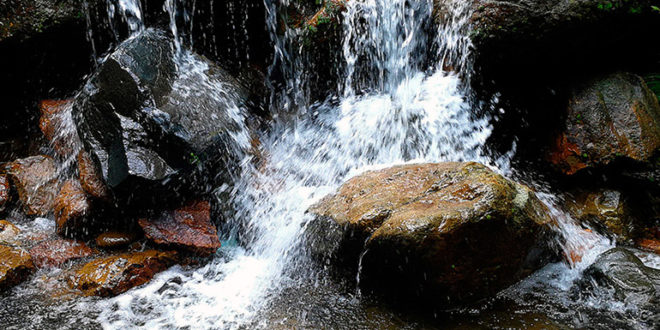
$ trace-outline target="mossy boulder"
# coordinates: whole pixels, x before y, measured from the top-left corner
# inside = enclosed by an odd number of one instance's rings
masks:
[[[472,300],[489,296],[512,284],[539,266],[538,259],[545,247],[541,238],[551,220],[544,205],[529,188],[506,179],[478,163],[440,163],[398,166],[378,171],[367,172],[348,181],[334,194],[323,199],[308,210],[317,218],[310,227],[310,241],[312,253],[356,265],[360,263],[359,278],[361,287],[402,297],[432,299],[438,304]]]

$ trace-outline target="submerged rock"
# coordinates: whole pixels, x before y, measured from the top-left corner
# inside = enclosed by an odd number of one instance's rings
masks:
[[[100,235],[96,238],[96,243],[99,247],[112,249],[113,248],[119,248],[127,246],[136,240],[136,234],[129,232],[125,232],[109,231],[111,232],[106,232]]]
[[[644,265],[641,260],[628,250],[620,248],[614,248],[602,254],[595,263],[585,270],[583,279],[580,284],[593,292],[591,293],[597,294],[599,290],[605,290],[609,293],[613,293],[614,298],[637,308],[650,309],[656,313],[660,313],[660,270],[651,268]]]
[[[219,170],[221,179],[229,174],[231,164],[230,159],[243,147],[241,143],[249,144],[247,135],[243,136],[243,118],[239,109],[245,93],[237,82],[223,70],[194,55],[186,54],[176,55],[171,37],[159,30],[149,29],[123,43],[107,58],[87,84],[75,103],[74,111],[78,129],[86,150],[99,168],[104,182],[119,198],[160,203],[170,195],[183,194],[187,190],[203,190],[208,188],[202,181],[195,184],[195,179],[212,180],[216,176],[204,172],[211,169]],[[140,192],[149,190],[149,195]]]
[[[9,181],[6,175],[1,175],[0,173],[0,212],[4,211],[5,208],[7,203],[8,202],[10,197],[9,192],[10,194],[10,188]]]
[[[72,287],[81,291],[86,295],[107,296],[114,296],[122,293],[132,288],[143,284],[152,279],[155,274],[164,270],[175,263],[176,254],[173,252],[161,252],[152,250],[142,252],[128,253],[96,259],[88,263],[78,270],[69,282]]]
[[[30,254],[21,248],[2,245],[0,245],[0,290],[4,290],[25,280],[34,270],[34,266]]]
[[[510,285],[540,266],[532,264],[540,236],[550,219],[544,206],[529,188],[508,180],[477,163],[440,163],[398,166],[383,170],[368,172],[350,180],[342,186],[336,194],[326,197],[309,210],[317,219],[312,232],[312,250],[316,253],[330,253],[357,266],[360,253],[359,285],[410,298],[434,299],[437,305],[456,300],[465,301],[489,296]]]
[[[165,211],[159,218],[153,219],[140,219],[139,223],[145,233],[145,236],[157,244],[161,244],[171,247],[187,250],[198,254],[202,256],[209,256],[215,253],[221,246],[218,235],[216,226],[211,222],[210,215],[210,204],[206,201],[197,201],[175,210],[169,211]]]
[[[5,220],[0,220],[0,244],[7,245],[15,245],[19,243],[18,236],[21,230],[11,223]]]
[[[565,123],[565,130],[559,135],[550,156],[551,162],[563,172],[570,175],[583,169],[607,165],[616,159],[624,158],[640,162],[648,162],[660,148],[660,107],[657,97],[648,88],[642,78],[628,73],[618,73],[594,80],[575,90],[569,102],[568,113]]]
[[[52,211],[55,198],[59,190],[59,182],[57,176],[57,168],[55,162],[51,157],[45,156],[34,156],[14,161],[7,166],[7,173],[13,185],[18,193],[19,199],[23,206],[25,213],[30,216],[44,216]]]
[[[73,179],[65,182],[56,199],[54,208],[54,212],[56,220],[56,230],[59,235],[68,236],[78,232],[82,232],[86,230],[85,226],[89,224],[88,218],[91,214],[91,203],[78,181]]]
[[[43,242],[32,248],[30,251],[34,264],[39,268],[44,268],[59,267],[67,261],[87,257],[93,255],[93,250],[83,243],[79,241],[60,239]]]
[[[40,104],[41,115],[39,125],[42,132],[53,148],[59,155],[64,157],[72,155],[77,147],[79,149],[80,143],[78,135],[72,122],[71,113],[73,100],[43,100]]]

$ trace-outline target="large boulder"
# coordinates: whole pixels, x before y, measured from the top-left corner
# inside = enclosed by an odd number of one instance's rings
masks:
[[[176,259],[176,254],[172,252],[161,252],[153,250],[148,250],[143,252],[127,253],[96,259],[86,264],[76,272],[69,282],[72,287],[82,291],[85,295],[108,296],[114,296],[122,293],[132,288],[143,284],[152,279],[155,274],[166,269],[174,263]]]
[[[491,295],[514,283],[540,265],[533,262],[544,248],[539,239],[550,219],[546,208],[529,188],[506,179],[478,163],[441,163],[398,166],[383,170],[367,172],[348,181],[336,193],[325,198],[311,208],[310,212],[317,217],[312,227],[311,250],[316,254],[323,253],[357,265],[360,256],[359,284],[365,288],[373,288],[403,297],[418,299],[432,299],[438,304],[449,302],[471,300]]]
[[[25,280],[35,269],[30,255],[28,252],[20,248],[0,245],[0,290],[4,290]]]
[[[127,40],[108,56],[77,98],[74,109],[78,130],[88,153],[99,168],[104,181],[117,197],[150,200],[157,198],[161,202],[169,193],[208,188],[203,184],[193,184],[194,178],[213,179],[216,170],[221,169],[221,179],[231,174],[232,160],[250,141],[244,128],[243,115],[240,109],[245,93],[237,82],[223,70],[192,54],[175,54],[172,38],[163,31],[148,29]],[[138,194],[148,190],[150,194]],[[163,191],[159,195],[153,191]]]
[[[196,201],[188,204],[178,209],[163,212],[160,217],[153,219],[140,219],[139,224],[145,233],[145,236],[157,244],[186,250],[204,256],[209,256],[215,253],[219,249],[221,244],[218,235],[216,226],[211,222],[210,215],[210,206],[209,202],[203,201]]]
[[[590,293],[597,294],[604,291],[612,294],[615,299],[637,308],[650,310],[655,315],[660,312],[660,270],[648,267],[630,251],[620,248],[616,248],[603,253],[594,264],[585,270],[580,284]]]
[[[565,174],[573,174],[585,168],[602,167],[617,159],[627,159],[639,162],[648,162],[660,149],[660,107],[657,97],[648,88],[641,77],[625,73],[617,73],[593,80],[575,89],[569,102],[568,113],[565,122],[565,128],[557,138],[549,157],[552,163]]]
[[[82,242],[71,240],[57,239],[55,240],[45,241],[32,248],[29,252],[36,267],[41,268],[45,268],[58,267],[70,260],[78,259],[90,256],[95,252]]]
[[[60,183],[58,179],[58,173],[55,161],[50,156],[33,156],[26,158],[17,160],[7,165],[7,173],[12,183],[17,192],[25,213],[30,216],[43,216],[52,212],[55,198],[59,190]]]

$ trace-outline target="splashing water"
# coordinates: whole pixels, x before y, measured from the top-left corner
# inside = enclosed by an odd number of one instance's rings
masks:
[[[127,24],[129,36],[134,34],[144,29],[144,24],[141,4],[139,0],[107,0],[107,6],[108,16],[111,20],[118,14],[123,22]],[[118,39],[118,34],[115,28],[113,31],[115,38]]]

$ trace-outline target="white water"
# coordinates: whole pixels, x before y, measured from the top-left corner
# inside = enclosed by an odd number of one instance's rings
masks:
[[[276,50],[275,65],[281,65],[286,79],[284,91],[273,91],[276,110],[300,115],[296,122],[275,121],[269,135],[262,137],[262,150],[266,156],[266,164],[256,169],[248,156],[244,161],[242,177],[230,191],[236,211],[228,226],[242,229],[246,248],[239,246],[233,237],[226,241],[214,260],[201,269],[191,270],[175,267],[157,276],[150,284],[101,303],[99,320],[106,328],[122,328],[135,326],[156,327],[235,328],[254,325],[268,326],[254,319],[271,299],[283,290],[309,280],[307,270],[309,263],[300,244],[301,236],[309,219],[305,212],[313,203],[330,192],[347,179],[366,170],[410,162],[477,161],[487,164],[503,174],[508,174],[510,153],[494,160],[484,153],[484,145],[492,130],[487,117],[474,117],[465,86],[457,74],[444,71],[443,64],[450,64],[464,76],[470,74],[467,18],[470,13],[464,2],[457,1],[450,22],[438,27],[436,53],[428,56],[425,24],[431,24],[431,0],[366,0],[348,2],[344,27],[345,38],[343,48],[345,79],[339,83],[340,99],[324,104],[309,104],[307,92],[303,87],[305,63],[288,52],[288,44],[297,36],[295,31],[287,30],[282,38],[275,33],[276,22],[271,21]],[[552,207],[565,250],[581,252],[582,260],[567,266],[559,264],[549,266],[536,279],[543,279],[544,274],[560,280],[554,282],[557,289],[565,291],[598,254],[610,247],[611,243],[598,234],[584,230],[557,208]],[[273,18],[278,6],[268,0],[266,4]],[[552,196],[541,194],[547,205],[554,206]],[[166,5],[173,21],[175,6]],[[177,35],[176,23],[172,23],[173,34]],[[372,68],[366,72],[358,70],[363,66]]]

